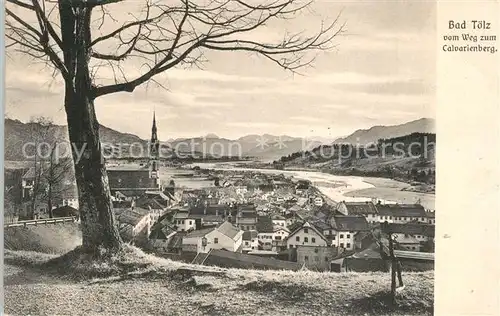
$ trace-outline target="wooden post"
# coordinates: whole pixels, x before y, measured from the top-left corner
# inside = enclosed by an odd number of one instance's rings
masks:
[[[402,277],[402,266],[400,261],[398,259],[397,264],[397,275],[399,283],[399,287],[403,287],[404,285]]]
[[[394,304],[395,302],[396,288],[396,274],[397,266],[394,254],[393,245],[392,233],[388,233],[389,243],[389,249],[391,261],[391,294],[393,302]]]

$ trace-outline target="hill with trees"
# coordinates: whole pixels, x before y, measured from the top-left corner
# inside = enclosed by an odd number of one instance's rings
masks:
[[[347,175],[389,178],[406,182],[416,182],[433,186],[435,182],[435,158],[436,134],[430,133],[417,133],[401,136],[381,139],[366,146],[362,146],[345,143],[319,146],[310,151],[303,151],[284,156],[273,163],[276,167],[288,169],[299,168],[309,168],[339,175]]]

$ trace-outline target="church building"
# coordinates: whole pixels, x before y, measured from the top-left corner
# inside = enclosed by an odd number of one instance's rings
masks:
[[[107,170],[111,195],[116,198],[122,200],[131,200],[142,196],[148,192],[161,192],[162,190],[160,179],[159,165],[160,155],[160,145],[157,134],[157,128],[156,124],[155,113],[153,113],[153,118],[151,138],[149,145],[149,160],[146,166],[135,167],[129,166],[109,167]]]

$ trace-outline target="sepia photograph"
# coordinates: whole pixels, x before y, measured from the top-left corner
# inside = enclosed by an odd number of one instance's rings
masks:
[[[227,0],[5,0],[4,235],[4,312],[8,315],[434,315],[436,197],[436,120],[437,54],[442,48],[437,43],[437,1]]]

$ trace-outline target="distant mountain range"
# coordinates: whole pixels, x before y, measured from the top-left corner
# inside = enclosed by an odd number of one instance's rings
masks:
[[[372,142],[376,142],[380,139],[391,138],[407,135],[414,133],[435,133],[435,119],[423,118],[417,120],[398,125],[386,126],[375,126],[368,129],[361,129],[346,137],[336,139],[333,143],[345,143],[365,145]]]
[[[320,145],[334,143],[365,143],[376,141],[381,138],[390,138],[418,132],[433,133],[435,124],[434,120],[426,118],[394,126],[376,126],[366,130],[359,130],[348,136],[336,140],[323,137],[313,137],[303,138],[284,135],[258,134],[247,135],[234,140],[219,137],[213,133],[202,137],[171,139],[162,142],[162,153],[169,153],[173,151],[187,155],[193,154],[218,157],[225,156],[239,156],[252,157],[262,160],[270,161],[298,152],[312,149]],[[24,160],[22,150],[23,144],[32,141],[33,123],[24,123],[20,121],[7,118],[5,122],[5,160]],[[105,151],[118,153],[118,143],[121,147],[121,156],[126,157],[132,152],[135,157],[139,154],[140,144],[147,148],[148,141],[133,134],[120,132],[100,124],[101,143],[108,145],[104,147]],[[55,125],[50,129],[50,136],[61,141],[68,141],[67,126]],[[132,147],[124,145],[137,144]]]
[[[286,136],[277,136],[268,134],[260,135],[249,135],[233,140],[221,138],[214,134],[209,134],[203,137],[171,139],[161,143],[162,152],[168,155],[173,151],[187,155],[191,154],[217,157],[226,156],[238,156],[253,157],[265,160],[273,160],[285,155],[302,150],[305,143],[312,148],[322,144],[322,142],[307,140],[301,138]],[[18,120],[5,118],[5,160],[21,161],[25,160],[22,149],[24,144],[33,141],[33,130],[40,129],[32,123],[24,123]],[[127,157],[132,152],[135,158],[139,153],[141,143],[147,149],[148,141],[133,134],[120,132],[100,124],[100,133],[101,141],[104,145],[105,152],[118,154],[118,145],[120,144],[122,157]],[[48,138],[56,139],[60,142],[68,142],[69,138],[66,126],[54,125],[50,129]]]

